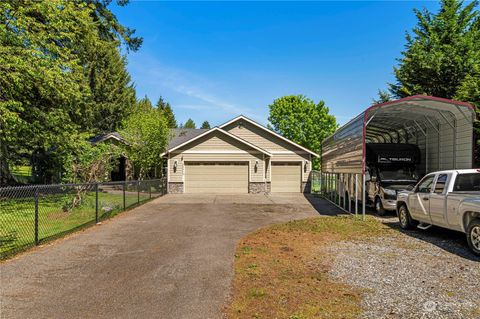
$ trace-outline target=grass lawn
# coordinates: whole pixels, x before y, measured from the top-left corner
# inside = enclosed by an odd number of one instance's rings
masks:
[[[66,203],[71,203],[74,194],[41,195],[39,199],[39,239],[40,241],[60,236],[65,233],[95,222],[95,193],[93,192],[87,194],[79,206],[70,211],[65,211],[64,207]],[[35,227],[35,218],[34,218],[35,206],[34,197],[25,197],[27,198],[7,199],[0,199],[0,260],[17,251],[35,244],[35,239],[34,235]],[[123,210],[123,194],[120,190],[119,192],[99,192],[99,219],[107,218],[114,215]],[[138,203],[138,196],[137,192],[126,192],[125,204],[127,208]],[[150,197],[148,193],[140,193],[140,202],[147,200]]]
[[[360,305],[361,291],[347,285],[333,282],[328,275],[333,258],[328,252],[327,247],[339,240],[362,239],[386,235],[393,230],[372,218],[363,221],[350,217],[320,217],[271,226],[250,234],[238,244],[235,257],[235,274],[232,299],[225,312],[228,318],[281,318],[292,319],[315,318],[356,318],[361,312]]]

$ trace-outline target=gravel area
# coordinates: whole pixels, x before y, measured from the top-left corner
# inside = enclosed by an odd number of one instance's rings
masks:
[[[469,252],[463,234],[436,228],[425,231],[396,232],[393,237],[373,239],[367,242],[340,242],[328,250],[336,256],[330,275],[335,279],[350,285],[365,289],[362,305],[365,310],[362,318],[421,318],[430,319],[451,318],[480,319],[480,259]],[[382,220],[394,228],[399,228],[392,218]]]

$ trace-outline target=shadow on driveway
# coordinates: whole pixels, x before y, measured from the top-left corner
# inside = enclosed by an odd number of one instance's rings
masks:
[[[464,233],[459,232],[443,228],[433,226],[426,230],[415,229],[409,230],[405,230],[401,229],[399,222],[396,216],[394,217],[382,218],[383,222],[388,226],[406,235],[420,240],[434,245],[448,252],[471,261],[480,261],[480,257],[475,256],[470,250],[467,243],[466,236]]]

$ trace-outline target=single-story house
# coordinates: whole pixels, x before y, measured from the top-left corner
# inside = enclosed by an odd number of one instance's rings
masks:
[[[176,129],[166,151],[162,156],[167,159],[168,193],[248,193],[309,192],[311,176],[312,158],[320,156],[306,148],[295,143],[275,132],[244,116],[239,116],[221,125],[208,129]]]
[[[109,177],[110,181],[118,181],[133,180],[133,167],[131,163],[124,154],[117,159],[117,163],[111,172]],[[89,140],[91,144],[106,143],[113,143],[117,145],[122,144],[127,146],[127,141],[117,132],[107,132],[96,136]]]

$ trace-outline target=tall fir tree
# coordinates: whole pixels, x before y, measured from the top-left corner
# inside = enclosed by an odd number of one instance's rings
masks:
[[[201,126],[201,129],[210,129],[211,127],[209,122],[208,121],[204,121]]]
[[[169,103],[167,101],[166,102],[162,96],[160,96],[156,104],[157,110],[165,117],[167,125],[170,128],[177,128],[177,123],[172,109]]]
[[[478,9],[478,1],[472,1],[465,5],[463,1],[453,0],[442,0],[440,9],[436,14],[425,10],[414,10],[418,21],[411,33],[407,33],[405,49],[402,53],[402,57],[398,59],[399,65],[394,68],[396,82],[389,85],[390,91],[394,97],[401,98],[418,94],[428,95],[470,102],[474,103],[480,115],[478,94],[480,87],[478,77],[480,62],[480,15]],[[480,166],[480,126],[477,114],[477,120],[475,124],[476,163],[474,165]]]
[[[196,127],[196,125],[194,121],[190,118],[184,123],[183,128],[188,129],[195,129]]]

